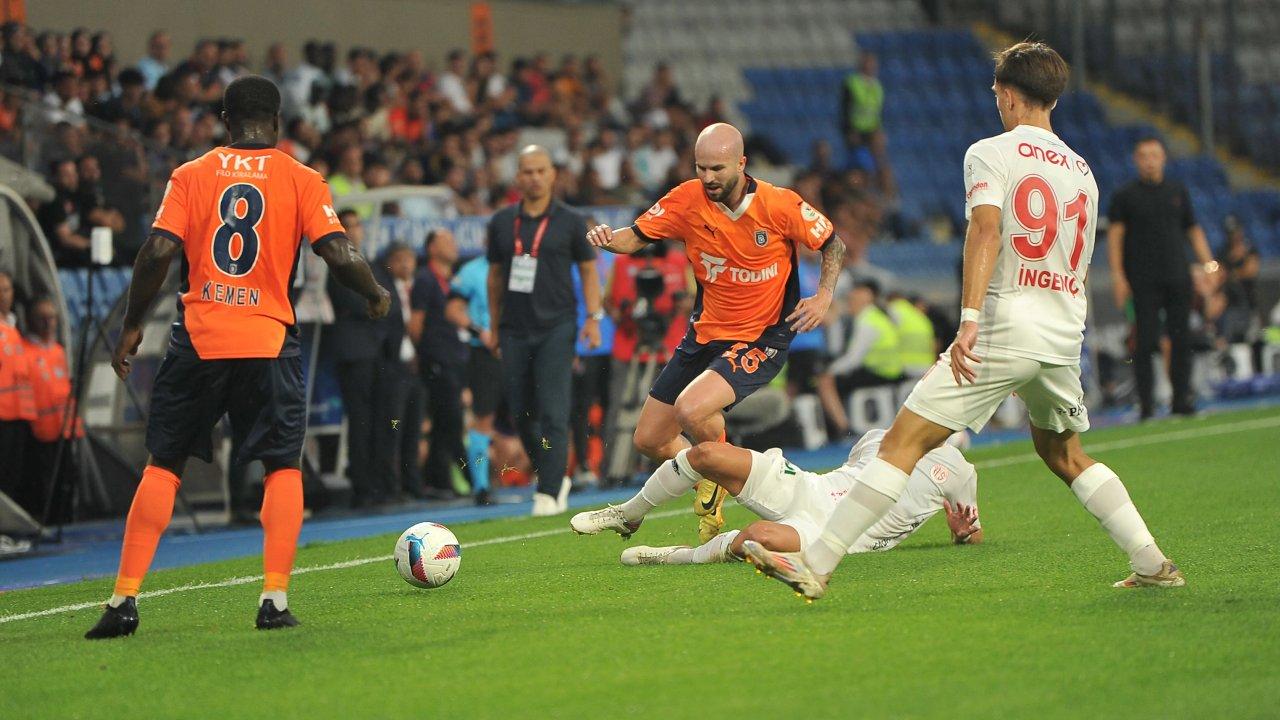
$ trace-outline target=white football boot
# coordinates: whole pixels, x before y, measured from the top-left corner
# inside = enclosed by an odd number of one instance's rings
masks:
[[[1146,576],[1135,572],[1126,578],[1113,584],[1113,587],[1122,588],[1153,587],[1181,587],[1186,585],[1186,580],[1178,567],[1171,561],[1165,560],[1160,569],[1155,575]]]
[[[672,557],[678,550],[691,550],[690,546],[671,546],[661,547],[639,546],[625,548],[620,557],[621,564],[628,566],[651,565],[684,564],[690,564],[687,562],[672,562]]]
[[[815,573],[804,563],[801,552],[784,553],[772,551],[755,541],[747,540],[742,547],[746,561],[755,566],[758,571],[787,585],[808,602],[821,598],[826,592],[829,576],[822,576]]]
[[[594,535],[606,530],[612,530],[618,533],[624,539],[629,539],[634,532],[640,527],[642,520],[628,521],[620,507],[609,505],[602,509],[577,513],[570,520],[571,527],[574,532],[581,535]]]

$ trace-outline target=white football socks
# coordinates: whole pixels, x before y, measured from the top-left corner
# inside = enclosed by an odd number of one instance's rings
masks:
[[[1131,569],[1142,575],[1155,575],[1167,559],[1160,550],[1116,473],[1102,463],[1096,463],[1088,468],[1072,481],[1070,488],[1081,503],[1098,521],[1114,542],[1129,556]]]
[[[680,451],[673,460],[662,463],[646,481],[637,495],[622,504],[620,508],[628,521],[635,521],[642,518],[655,507],[670,500],[678,498],[691,490],[704,477],[689,465],[687,458],[688,448]]]
[[[700,564],[730,562],[735,559],[730,552],[730,546],[739,533],[739,530],[731,530],[717,535],[709,541],[691,550],[691,561],[696,564]]]
[[[283,611],[287,609],[287,595],[286,591],[265,591],[260,594],[259,606],[267,600],[272,600],[277,611]]]
[[[837,505],[818,540],[803,549],[803,559],[812,571],[821,575],[830,575],[856,540],[891,509],[907,485],[909,475],[879,457],[868,464],[851,490]]]
[[[129,596],[113,594],[107,603],[109,607],[117,608],[127,600]]]

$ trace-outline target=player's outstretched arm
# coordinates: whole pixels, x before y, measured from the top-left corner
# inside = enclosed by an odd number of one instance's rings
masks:
[[[953,506],[949,501],[944,499],[943,507],[952,539],[955,544],[977,544],[982,542],[983,536],[981,527],[974,527],[978,520],[978,512],[976,506],[959,503]]]
[[[112,367],[120,379],[125,379],[131,370],[129,357],[135,355],[142,339],[142,326],[146,316],[167,276],[172,258],[180,252],[182,246],[170,237],[158,234],[151,234],[140,250],[135,260],[132,279],[127,292],[127,301],[122,330],[113,355]]]
[[[592,246],[618,254],[632,254],[648,244],[637,235],[631,227],[614,229],[607,225],[598,225],[588,230],[587,239]]]
[[[366,299],[370,318],[377,319],[386,315],[390,307],[390,293],[376,281],[367,262],[349,239],[343,236],[324,243],[317,248],[316,252],[326,263],[336,279],[343,285],[359,294]]]

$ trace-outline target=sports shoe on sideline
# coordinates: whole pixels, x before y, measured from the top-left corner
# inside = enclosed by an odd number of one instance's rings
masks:
[[[629,539],[640,527],[642,520],[632,522],[627,520],[620,507],[609,505],[602,509],[577,513],[570,520],[571,530],[580,535],[594,535],[606,530],[612,530],[618,533],[624,539]]]
[[[719,534],[724,525],[723,504],[728,494],[723,488],[708,480],[702,480],[695,485],[694,512],[699,518],[698,525],[699,538],[701,543],[706,543]]]
[[[255,625],[258,630],[269,630],[296,626],[300,624],[296,617],[286,608],[282,610],[277,610],[273,600],[268,599],[261,602]]]
[[[562,510],[556,497],[545,493],[535,492],[532,499],[532,517],[540,517],[553,516],[561,513]]]
[[[1186,580],[1178,567],[1171,560],[1166,560],[1162,565],[1159,572],[1154,575],[1146,576],[1134,572],[1124,579],[1113,584],[1117,588],[1158,587],[1181,587],[1186,585]]]
[[[692,549],[688,546],[670,546],[662,547],[640,546],[633,546],[625,549],[622,553],[620,559],[622,565],[629,566],[674,564],[678,563],[669,563],[670,556],[678,550]]]
[[[755,541],[749,540],[744,542],[742,547],[746,560],[760,572],[789,586],[799,595],[810,601],[823,597],[827,588],[828,578],[813,573],[804,562],[800,552],[786,553],[772,551]]]
[[[129,597],[117,607],[106,606],[103,614],[95,626],[83,635],[87,639],[105,639],[132,635],[136,630],[139,624],[139,619],[135,597]]]

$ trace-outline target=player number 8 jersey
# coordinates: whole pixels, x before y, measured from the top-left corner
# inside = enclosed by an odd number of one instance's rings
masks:
[[[185,275],[179,300],[180,317],[173,329],[171,347],[208,359],[285,357],[297,353],[294,312],[289,292],[302,238],[308,238],[314,248],[344,234],[324,178],[277,149],[259,146],[217,148],[174,170],[153,225],[153,231],[183,245]]]

